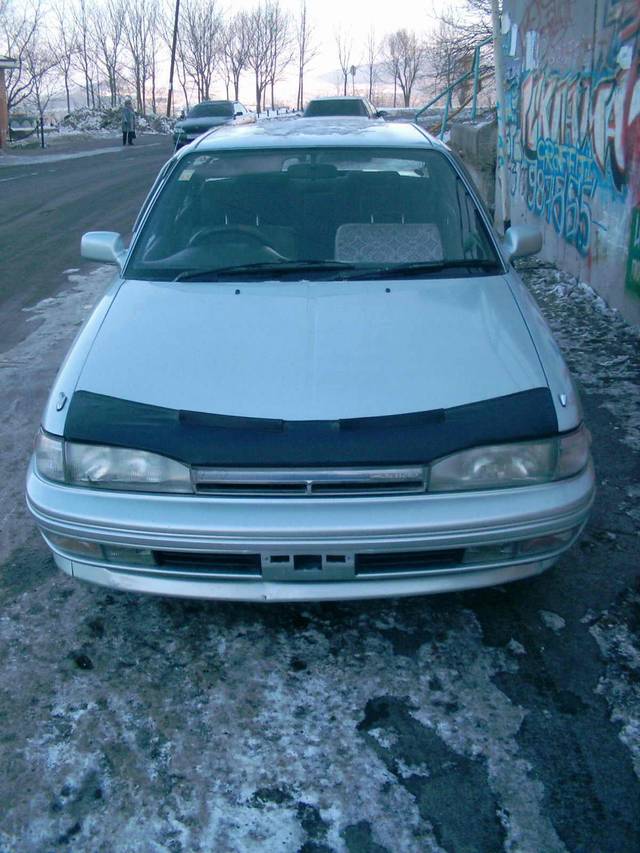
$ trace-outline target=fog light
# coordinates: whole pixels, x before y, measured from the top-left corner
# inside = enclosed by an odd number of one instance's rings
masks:
[[[463,561],[465,563],[485,563],[505,561],[515,557],[517,543],[513,542],[505,543],[482,545],[474,546],[466,548]]]
[[[82,557],[101,561],[104,559],[101,545],[97,542],[69,537],[53,533],[47,531],[44,538],[55,548],[60,550],[71,556]]]
[[[576,529],[571,529],[563,532],[541,536],[522,541],[519,547],[519,555],[524,556],[535,555],[547,552],[552,552],[557,550],[568,544],[576,533]]]
[[[155,561],[152,552],[147,549],[114,545],[103,545],[106,560],[111,563],[116,563],[128,565],[141,565],[148,566],[155,565]]]

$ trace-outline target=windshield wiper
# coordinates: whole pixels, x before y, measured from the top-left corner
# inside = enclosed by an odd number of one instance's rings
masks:
[[[470,271],[477,270],[500,273],[501,267],[497,260],[479,259],[459,259],[448,261],[403,263],[372,267],[365,271],[359,270],[357,274],[349,274],[340,277],[347,280],[388,279],[408,277],[416,275],[429,275],[446,273],[450,270],[455,271],[467,269]]]
[[[198,269],[186,270],[178,274],[172,281],[196,280],[202,278],[214,281],[222,278],[232,278],[238,276],[262,275],[273,272],[279,273],[314,272],[355,270],[363,270],[362,266],[349,263],[331,260],[309,260],[305,261],[276,261],[260,262],[242,265],[204,269]]]

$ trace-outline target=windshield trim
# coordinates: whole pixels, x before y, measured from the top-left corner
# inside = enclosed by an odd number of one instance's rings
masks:
[[[473,201],[486,231],[487,237],[496,257],[496,266],[500,268],[494,275],[507,275],[509,270],[509,264],[505,257],[504,250],[490,216],[487,204],[470,180],[466,171],[460,168],[457,159],[449,149],[444,146],[434,147],[425,133],[425,145],[399,146],[382,145],[377,149],[408,156],[411,151],[431,150],[444,157]],[[191,158],[197,158],[203,152],[183,150],[177,153],[163,166],[150,191],[149,196],[156,187],[152,198],[145,199],[146,209],[143,216],[139,213],[136,219],[136,229],[133,234],[120,274],[121,280],[136,280],[136,276],[129,275],[132,257],[143,232],[148,218],[166,188],[167,183],[177,166],[183,164]],[[283,145],[281,149],[268,146],[261,148],[244,148],[240,146],[215,150],[216,156],[239,153],[258,152],[271,153],[277,151],[290,152],[295,156],[306,150],[313,151],[336,151],[350,148],[354,150],[361,148],[364,152],[372,150],[370,146],[344,146],[332,144],[321,146],[315,144],[308,147]],[[167,280],[156,278],[151,281]]]
[[[228,117],[234,115],[234,103],[230,101],[224,101],[211,102],[203,102],[198,104],[191,108],[185,119],[194,119],[218,117]],[[206,107],[210,109],[222,109],[223,105],[228,107],[228,112],[217,112],[213,113],[209,112],[202,112],[199,114],[192,114],[200,107]]]

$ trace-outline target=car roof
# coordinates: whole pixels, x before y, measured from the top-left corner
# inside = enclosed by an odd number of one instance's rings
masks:
[[[444,145],[415,124],[407,122],[372,122],[369,118],[353,117],[275,119],[237,127],[221,127],[204,134],[182,151],[208,151],[238,149],[329,147],[404,147],[408,148],[425,147],[447,149]]]
[[[322,96],[316,98],[310,99],[309,103],[320,101],[363,101],[368,100],[362,96]]]

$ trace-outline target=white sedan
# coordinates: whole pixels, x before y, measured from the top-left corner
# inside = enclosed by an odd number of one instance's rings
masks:
[[[142,209],[128,250],[117,233],[95,232],[83,236],[82,256],[118,265],[117,277],[82,330],[58,375],[43,417],[27,479],[27,502],[60,568],[71,576],[118,589],[188,597],[264,601],[320,600],[405,595],[465,589],[510,581],[544,571],[574,543],[586,521],[594,496],[594,472],[577,392],[548,327],[509,261],[540,249],[540,234],[529,226],[514,226],[500,242],[473,187],[449,150],[415,125],[349,120],[310,119],[216,130],[175,155],[163,168]]]

